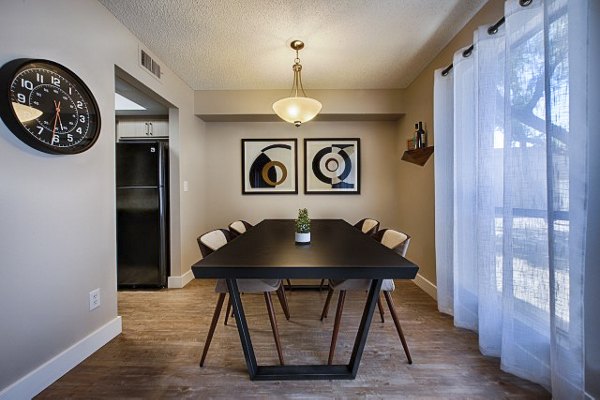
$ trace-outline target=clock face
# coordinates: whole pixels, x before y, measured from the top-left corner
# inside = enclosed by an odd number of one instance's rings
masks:
[[[70,154],[83,152],[93,145],[100,133],[100,118],[97,104],[87,86],[72,72],[59,64],[45,60],[18,59],[5,64],[0,71],[1,84],[7,91],[0,105],[0,112],[5,123],[17,137],[29,145],[43,152],[54,154]]]

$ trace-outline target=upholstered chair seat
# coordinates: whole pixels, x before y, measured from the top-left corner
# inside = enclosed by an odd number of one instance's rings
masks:
[[[334,288],[334,290],[368,290],[371,284],[371,280],[367,279],[350,279],[346,280],[330,280],[329,283],[330,287]],[[393,279],[384,279],[381,290],[390,292],[395,290],[395,285]]]
[[[252,279],[237,279],[238,290],[243,293],[251,293],[270,292],[278,290],[281,284],[281,280],[275,279],[264,280]],[[219,279],[216,284],[215,291],[217,293],[227,293],[228,291],[227,285],[225,279]]]

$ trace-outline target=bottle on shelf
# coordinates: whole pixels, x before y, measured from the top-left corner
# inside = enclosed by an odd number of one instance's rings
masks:
[[[416,149],[423,148],[422,137],[419,127],[420,129],[420,123],[416,123],[415,126],[415,144],[414,148]]]
[[[421,121],[419,121],[418,126],[418,130],[417,130],[420,137],[420,148],[424,148],[427,147],[427,135],[423,127],[423,122]]]

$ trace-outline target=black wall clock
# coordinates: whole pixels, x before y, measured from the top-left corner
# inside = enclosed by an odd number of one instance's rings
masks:
[[[52,154],[73,154],[80,153],[90,148],[98,138],[100,131],[100,116],[98,106],[90,90],[76,74],[60,64],[47,60],[22,58],[10,61],[0,68],[0,116],[9,129],[23,142],[40,151]]]

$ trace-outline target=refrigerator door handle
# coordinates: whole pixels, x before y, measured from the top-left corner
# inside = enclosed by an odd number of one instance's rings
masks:
[[[166,149],[163,143],[159,143],[157,144],[158,152],[158,170],[159,174],[158,179],[158,186],[162,189],[165,185],[165,172],[166,166],[165,164],[167,159],[165,155]]]
[[[167,285],[167,262],[168,264],[167,255],[171,253],[168,250],[167,239],[168,241],[167,234],[168,230],[167,225],[167,194],[165,189],[162,185],[159,189],[159,216],[160,236],[159,241],[160,245],[159,260],[159,266],[161,281],[161,286],[166,287]]]
[[[164,143],[158,143],[158,157],[159,175],[158,179],[159,189],[159,207],[160,229],[160,244],[161,248],[160,255],[160,264],[161,282],[162,286],[167,286],[167,267],[169,264],[168,256],[170,256],[170,252],[168,248],[169,244],[169,239],[167,236],[170,231],[168,225],[168,198],[169,194],[166,185],[166,172],[168,169],[166,164],[168,159],[167,154],[167,148]]]

